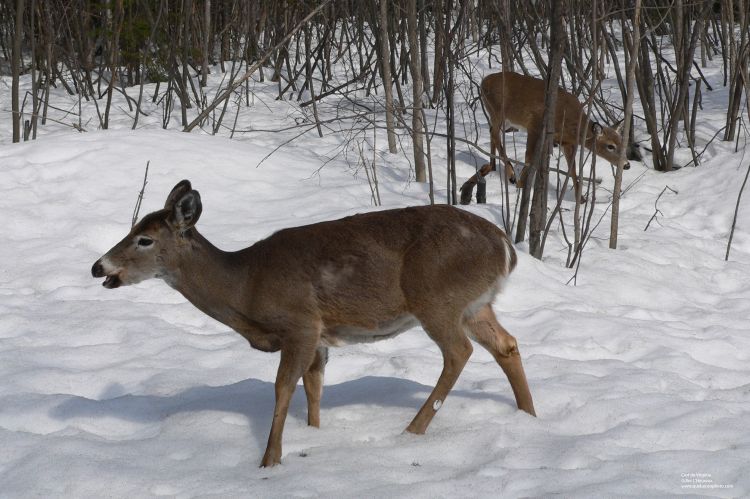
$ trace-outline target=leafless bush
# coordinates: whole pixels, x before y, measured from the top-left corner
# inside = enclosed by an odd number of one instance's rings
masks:
[[[492,70],[510,70],[546,79],[551,98],[558,85],[585,101],[591,115],[611,124],[624,117],[631,101],[642,113],[633,114],[625,133],[630,142],[646,134],[653,168],[666,172],[684,165],[675,164],[675,148],[687,146],[692,152],[692,164],[699,165],[702,153],[696,145],[695,124],[703,93],[712,90],[700,69],[711,59],[722,65],[729,93],[723,140],[734,141],[750,82],[750,2],[746,0],[676,0],[672,2],[645,2],[639,17],[640,2],[604,0],[530,2],[431,0],[260,0],[249,2],[242,0],[112,0],[104,3],[81,0],[13,0],[0,3],[0,73],[12,73],[12,141],[35,138],[37,127],[46,123],[54,107],[49,88],[58,86],[79,100],[78,129],[109,127],[114,95],[123,94],[134,128],[143,114],[144,85],[155,84],[151,99],[161,107],[163,128],[172,127],[172,110],[180,109],[181,129],[236,132],[237,108],[233,125],[224,124],[230,102],[252,106],[248,81],[252,76],[278,85],[278,98],[295,102],[310,120],[300,125],[322,134],[350,127],[350,140],[361,140],[366,132],[386,129],[388,151],[396,153],[406,134],[414,146],[408,149],[417,180],[431,182],[431,196],[435,193],[434,179],[445,179],[445,200],[456,204],[456,153],[465,147],[482,154],[482,131],[486,129],[477,88],[485,70],[476,68],[479,60]],[[560,191],[555,193],[555,205],[547,207],[549,185],[564,184],[550,175],[546,145],[533,157],[537,181],[529,183],[516,207],[506,183],[502,201],[506,229],[522,241],[529,225],[530,253],[541,259],[545,240],[554,219],[564,224]],[[589,202],[575,207],[572,223],[574,236],[568,263],[573,265],[584,247],[593,214],[596,182],[589,182]],[[204,90],[209,71],[223,72],[222,84],[212,99]],[[93,100],[99,123],[81,122],[80,103]],[[29,75],[33,86],[27,103],[18,92],[20,76]],[[446,148],[445,165],[432,163],[431,147]],[[613,72],[617,83],[614,100],[601,82]],[[614,194],[613,248],[616,244],[619,183]],[[127,95],[126,87],[139,86],[137,99]]]

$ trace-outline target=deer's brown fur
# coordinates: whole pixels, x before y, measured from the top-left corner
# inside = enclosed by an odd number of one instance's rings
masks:
[[[491,304],[503,281],[515,266],[516,256],[510,241],[500,229],[482,218],[449,206],[427,206],[375,212],[283,230],[238,252],[225,252],[215,247],[194,228],[202,209],[199,193],[186,180],[176,185],[162,210],[146,215],[127,236],[93,265],[92,275],[105,278],[104,287],[113,288],[155,277],[163,279],[202,311],[240,333],[255,349],[281,353],[276,383],[276,404],[263,467],[281,462],[281,435],[291,396],[300,377],[303,381],[308,402],[308,424],[319,427],[319,410],[327,347],[391,337],[419,324],[438,345],[444,357],[444,368],[434,390],[406,430],[423,434],[472,352],[469,336],[490,351],[507,375],[519,408],[534,415],[534,409],[515,339],[497,322]]]
[[[498,150],[504,161],[507,178],[523,188],[523,180],[532,161],[535,148],[542,135],[546,82],[541,79],[511,72],[499,72],[485,77],[481,84],[481,96],[490,121],[491,160],[461,187],[461,204],[469,204],[474,186],[478,180],[478,176],[485,176],[496,169],[496,158]],[[575,157],[579,143],[614,165],[622,165],[624,169],[630,168],[626,156],[636,160],[636,151],[623,155],[623,143],[619,130],[603,126],[588,119],[584,108],[575,96],[559,88],[556,102],[554,141],[562,150],[574,185],[576,197],[581,199],[581,185],[576,172]],[[507,156],[500,137],[505,126],[519,127],[527,130],[527,138],[524,169],[517,181],[512,165]]]

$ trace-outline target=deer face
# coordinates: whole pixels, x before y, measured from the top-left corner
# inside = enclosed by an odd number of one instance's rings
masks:
[[[189,181],[182,181],[171,191],[164,209],[149,214],[133,227],[129,234],[92,265],[92,276],[97,278],[104,277],[103,287],[110,289],[137,283],[150,278],[168,278],[177,266],[179,259],[180,249],[186,245],[186,235],[198,220],[202,208],[199,193],[191,189]]]
[[[617,166],[621,166],[626,170],[631,167],[626,157],[623,153],[623,148],[622,137],[618,131],[609,127],[604,127],[597,123],[593,122],[591,126],[593,137],[589,136],[586,142],[586,147],[591,150],[604,159]]]
[[[166,269],[164,268],[166,249],[170,245],[172,236],[167,226],[166,220],[167,214],[165,209],[148,215],[131,230],[129,234],[97,261],[92,268],[92,276],[97,277],[106,277],[102,285],[106,288],[111,289],[126,285],[134,284],[150,278],[162,277]]]

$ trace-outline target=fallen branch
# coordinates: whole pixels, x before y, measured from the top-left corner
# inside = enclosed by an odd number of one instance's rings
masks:
[[[644,229],[646,232],[651,223],[651,222],[655,220],[658,214],[663,214],[658,208],[658,202],[662,195],[668,190],[669,190],[675,194],[679,192],[665,185],[664,188],[656,199],[654,204],[655,208],[655,212],[650,219]]]
[[[725,261],[728,261],[730,251],[732,242],[737,220],[738,213],[741,197],[742,195],[750,174],[750,162],[748,168],[739,192],[737,198],[736,205],[733,217],[733,220],[728,241],[727,248],[725,256]]]

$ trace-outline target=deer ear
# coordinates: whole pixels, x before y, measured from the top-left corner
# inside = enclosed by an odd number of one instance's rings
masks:
[[[183,180],[176,184],[168,196],[164,208],[167,209],[173,209],[177,201],[184,195],[192,190],[190,181],[186,180]]]
[[[172,212],[168,220],[174,228],[180,232],[183,232],[193,227],[200,217],[202,210],[202,205],[199,192],[195,190],[190,190],[175,202],[172,208]]]
[[[613,127],[615,131],[616,131],[618,135],[622,135],[624,130],[624,118],[620,120],[613,126]]]
[[[591,127],[592,131],[596,137],[601,136],[603,132],[603,128],[600,124],[596,122],[592,122]]]

